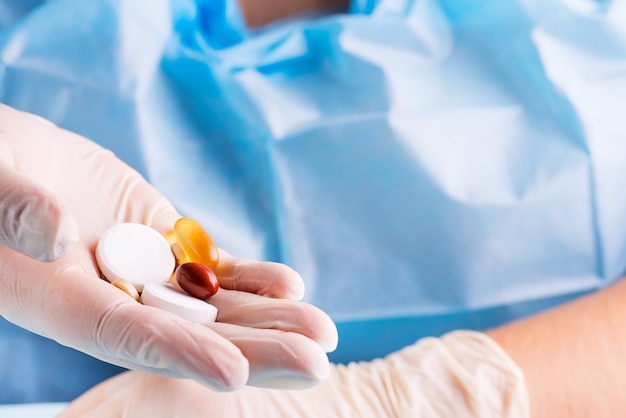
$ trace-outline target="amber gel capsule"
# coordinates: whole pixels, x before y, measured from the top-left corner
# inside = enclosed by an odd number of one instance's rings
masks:
[[[182,289],[190,295],[200,299],[205,299],[215,294],[219,288],[218,280],[214,272],[208,267],[203,264],[194,262],[188,262],[177,267],[175,274],[176,281]]]
[[[219,252],[217,247],[209,235],[198,222],[190,218],[181,218],[176,221],[173,231],[175,240],[185,254],[185,260],[178,260],[180,264],[189,261],[204,264],[212,269],[216,267],[219,261]]]

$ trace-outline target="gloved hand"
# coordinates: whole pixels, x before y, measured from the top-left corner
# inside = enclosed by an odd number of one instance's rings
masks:
[[[307,387],[326,377],[329,371],[326,351],[334,349],[337,342],[336,328],[328,316],[315,307],[296,301],[303,296],[303,281],[294,271],[281,264],[253,262],[235,258],[223,253],[218,275],[222,289],[211,300],[219,310],[218,323],[206,326],[188,322],[167,312],[140,304],[100,278],[94,258],[94,248],[102,232],[109,226],[122,222],[141,222],[163,232],[172,228],[179,215],[168,201],[135,172],[108,151],[82,137],[59,128],[40,118],[0,105],[0,241],[0,305],[0,314],[15,324],[113,364],[168,376],[191,378],[215,390],[230,390],[248,384],[275,387]]]
[[[320,418],[349,417],[463,418],[468,417],[486,418],[525,418],[530,415],[526,389],[521,371],[496,343],[484,334],[468,331],[457,331],[439,338],[428,338],[379,360],[332,367],[330,377],[314,388],[301,391],[283,391],[247,387],[233,393],[214,393],[190,380],[170,379],[138,372],[127,372],[101,383],[71,403],[59,417],[68,418],[88,416],[94,418],[148,416],[154,418],[179,416],[226,417]]]

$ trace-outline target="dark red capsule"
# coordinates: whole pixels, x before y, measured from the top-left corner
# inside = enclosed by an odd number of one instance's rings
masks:
[[[201,299],[205,299],[215,294],[219,288],[219,282],[214,272],[207,266],[203,264],[195,262],[188,262],[182,264],[176,268],[175,277],[180,287],[191,296]]]

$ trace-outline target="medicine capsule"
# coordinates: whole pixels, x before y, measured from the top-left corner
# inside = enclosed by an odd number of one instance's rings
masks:
[[[189,262],[177,267],[175,274],[176,281],[181,288],[190,295],[200,299],[205,299],[215,294],[219,288],[218,280],[214,272],[208,267],[201,263]]]
[[[179,265],[186,263],[190,261],[187,256],[182,247],[179,243],[175,242],[171,244],[171,248],[172,252],[174,255],[176,260],[176,264]]]
[[[174,244],[176,241],[175,235],[173,229],[172,231],[168,231],[164,233],[164,236],[167,241],[170,245]]]
[[[123,291],[137,301],[140,301],[140,296],[136,288],[127,280],[119,278],[111,282],[112,285]]]
[[[212,269],[216,267],[219,261],[219,252],[217,247],[211,238],[201,225],[196,221],[190,218],[181,218],[176,221],[173,229],[175,240],[180,246],[186,257],[186,260],[177,260],[180,265],[186,262],[196,262],[206,265]]]

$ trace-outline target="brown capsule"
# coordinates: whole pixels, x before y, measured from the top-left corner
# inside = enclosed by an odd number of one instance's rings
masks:
[[[176,268],[175,277],[178,284],[182,289],[190,295],[200,299],[205,299],[215,294],[219,288],[218,280],[215,274],[210,268],[203,264],[195,262],[188,262],[182,264]]]

